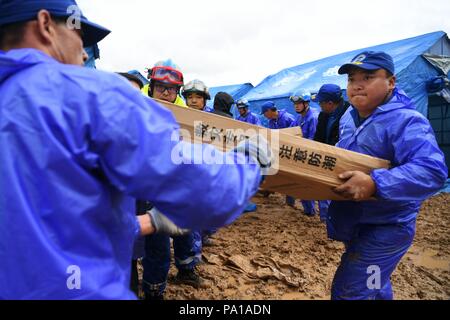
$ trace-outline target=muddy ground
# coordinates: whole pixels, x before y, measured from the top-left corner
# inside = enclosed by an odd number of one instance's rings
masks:
[[[207,288],[195,289],[186,285],[177,285],[171,281],[176,273],[175,267],[171,267],[165,299],[205,299],[209,300],[226,299],[243,299],[248,300],[275,299],[291,300],[302,299],[329,299],[331,282],[343,251],[343,244],[327,239],[325,225],[321,223],[318,216],[310,217],[304,216],[299,202],[297,210],[284,205],[284,197],[278,194],[272,194],[268,198],[258,195],[253,199],[258,205],[258,211],[251,213],[246,213],[230,226],[222,229],[213,237],[214,245],[210,247],[205,247],[203,253],[203,263],[198,266],[198,270],[207,283]],[[402,260],[392,277],[395,299],[450,299],[450,194],[441,194],[430,199],[423,204],[418,221],[417,232],[413,246]]]

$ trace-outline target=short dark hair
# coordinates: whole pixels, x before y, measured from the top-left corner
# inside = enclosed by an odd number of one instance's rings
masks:
[[[24,34],[26,25],[29,22],[27,21],[23,22],[21,22],[9,24],[2,26],[0,26],[0,48],[7,46],[15,45],[21,42],[23,39]]]
[[[0,27],[0,49],[9,46],[14,46],[20,43],[23,39],[27,23],[34,20],[29,20],[27,21],[23,21],[4,25]],[[66,23],[67,17],[52,16],[51,17],[53,21],[54,21],[58,24]]]

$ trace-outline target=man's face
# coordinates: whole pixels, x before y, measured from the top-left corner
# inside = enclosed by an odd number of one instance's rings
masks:
[[[172,103],[174,103],[177,98],[178,88],[178,86],[174,85],[166,84],[159,82],[155,82],[154,87],[153,94],[152,98],[163,100]]]
[[[65,23],[55,23],[55,40],[53,44],[54,50],[56,54],[56,59],[62,63],[83,66],[88,57],[86,52],[83,47],[83,42],[81,36],[82,35],[81,30],[73,29],[69,29]]]
[[[298,113],[300,113],[304,112],[309,105],[309,102],[304,101],[300,101],[294,104],[295,111]]]
[[[248,108],[246,107],[241,107],[237,109],[239,110],[238,111],[241,116],[245,116],[247,114],[248,110]]]
[[[336,104],[334,102],[330,101],[322,101],[318,103],[322,111],[327,114],[331,114],[336,108]]]
[[[67,23],[67,19],[63,18],[53,18],[47,10],[43,9],[38,12],[36,18],[26,23],[23,38],[19,43],[13,43],[11,48],[20,47],[37,48],[61,63],[82,66],[89,57],[83,47],[82,34],[82,30],[70,28]]]
[[[357,109],[361,116],[368,116],[380,105],[381,105],[393,90],[395,86],[395,76],[389,77],[384,69],[380,69],[375,71],[367,71],[359,68],[355,68],[349,72],[348,79],[347,94],[352,105]]]
[[[192,93],[188,93],[186,96],[186,103],[188,107],[193,108],[199,110],[203,110],[203,109],[205,106],[205,97],[200,94],[194,92]]]
[[[264,114],[264,115],[267,119],[272,120],[272,119],[274,120],[278,118],[278,114],[277,111],[269,110],[267,110]]]

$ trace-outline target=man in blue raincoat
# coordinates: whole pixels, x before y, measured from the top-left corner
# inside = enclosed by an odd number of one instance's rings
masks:
[[[173,224],[185,228],[204,229],[226,225],[239,216],[260,184],[260,164],[269,165],[269,151],[252,141],[239,145],[236,151],[224,154],[206,145],[191,145],[179,140],[179,127],[170,111],[144,96],[118,75],[80,67],[87,57],[83,48],[101,40],[109,31],[87,20],[72,0],[49,1],[27,0],[6,0],[0,2],[0,269],[0,299],[132,299],[136,297],[129,289],[130,270],[133,242],[137,235],[158,232],[177,234],[178,230]],[[135,198],[149,200],[157,209],[136,219],[134,203]],[[215,153],[223,157],[226,164],[205,164],[201,159],[202,154]],[[206,192],[221,185],[222,191],[204,198]]]
[[[237,120],[248,123],[260,126],[262,126],[259,117],[255,114],[249,111],[250,104],[249,103],[247,99],[241,99],[236,102],[236,106],[238,110],[239,114],[239,116],[235,119]]]
[[[310,108],[311,95],[309,93],[301,92],[297,92],[290,97],[290,101],[294,104],[295,111],[297,112],[298,116],[296,120],[295,125],[300,127],[302,131],[303,138],[313,140],[316,131],[318,115],[319,114]],[[315,209],[315,200],[302,200],[301,202],[304,210],[304,214],[308,216],[314,216],[316,212]]]
[[[290,100],[294,105],[295,110],[298,115],[296,120],[295,125],[300,127],[302,131],[302,137],[308,139],[313,140],[316,130],[318,119],[318,113],[310,107],[311,95],[308,93],[301,93],[300,92],[293,94],[290,98]]]
[[[339,124],[341,118],[348,108],[349,104],[344,99],[341,92],[341,88],[335,84],[325,84],[321,86],[315,98],[315,99],[319,104],[322,110],[319,115],[314,140],[334,146],[339,140]]]
[[[375,169],[369,175],[358,171],[343,172],[339,177],[345,182],[334,190],[349,201],[332,201],[329,208],[327,226],[329,237],[344,242],[346,249],[333,280],[331,299],[393,299],[393,295],[390,278],[397,265],[413,242],[417,217],[422,201],[439,190],[447,178],[447,170],[442,152],[439,148],[428,120],[415,110],[415,106],[405,93],[395,86],[395,70],[392,57],[383,52],[366,51],[359,54],[349,63],[343,65],[339,70],[339,74],[348,74],[347,94],[353,108],[349,113],[352,121],[341,120],[341,135],[338,147],[391,161],[391,169]],[[370,201],[373,197],[378,201]]]
[[[261,107],[261,115],[264,115],[269,121],[268,128],[273,129],[282,129],[291,127],[295,125],[295,118],[289,113],[285,110],[279,110],[273,101],[266,101]]]
[[[213,110],[207,106],[207,100],[211,100],[211,96],[209,92],[209,88],[205,84],[203,81],[196,79],[191,81],[184,85],[181,93],[186,101],[186,105],[191,108],[202,111],[208,112],[212,112]]]
[[[318,118],[314,140],[323,143],[334,146],[338,142],[340,137],[339,132],[339,126],[341,118],[349,107],[349,103],[344,100],[340,86],[334,84],[328,83],[321,86],[314,100],[319,103],[321,110]],[[325,223],[328,218],[328,209],[330,201],[326,200],[319,200],[319,210],[320,220]]]
[[[273,101],[266,101],[261,107],[261,114],[265,116],[269,120],[268,124],[268,128],[273,129],[282,129],[291,127],[296,126],[296,121],[294,117],[289,113],[285,110],[279,110]],[[295,208],[295,198],[290,196],[286,196],[286,204],[291,207]]]

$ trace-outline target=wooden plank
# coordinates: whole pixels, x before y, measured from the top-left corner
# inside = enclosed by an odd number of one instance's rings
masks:
[[[289,134],[294,136],[303,137],[302,131],[300,127],[298,126],[294,127],[292,127],[283,129],[279,129],[280,132],[287,134]]]

